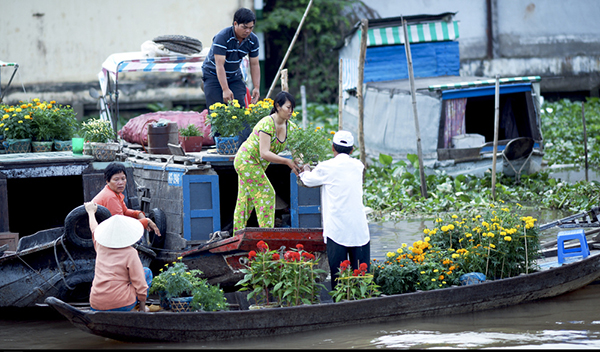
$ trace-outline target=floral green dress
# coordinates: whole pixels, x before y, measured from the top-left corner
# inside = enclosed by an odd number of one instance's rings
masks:
[[[256,210],[257,219],[260,227],[274,227],[275,209],[275,191],[265,172],[270,162],[260,157],[259,132],[263,131],[271,137],[270,150],[276,154],[284,151],[292,123],[288,121],[286,125],[286,138],[281,142],[277,137],[274,120],[269,114],[260,120],[255,126],[250,136],[240,147],[234,160],[234,166],[238,176],[238,196],[234,213],[233,234],[245,227],[253,208]]]

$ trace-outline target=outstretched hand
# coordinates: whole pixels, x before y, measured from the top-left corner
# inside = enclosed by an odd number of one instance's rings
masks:
[[[298,176],[301,171],[299,166],[296,163],[296,162],[290,159],[288,159],[288,165],[291,169],[293,173],[297,176]]]

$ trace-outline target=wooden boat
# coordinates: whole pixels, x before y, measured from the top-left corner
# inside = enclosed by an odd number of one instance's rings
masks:
[[[292,307],[246,310],[241,292],[231,293],[229,297],[236,300],[241,310],[181,313],[165,311],[144,314],[137,312],[93,312],[88,309],[77,308],[53,297],[46,298],[45,302],[66,317],[79,329],[97,335],[123,341],[157,341],[180,342],[260,337],[300,332],[339,326],[396,321],[411,318],[464,313],[504,307],[541,299],[553,297],[578,289],[600,278],[600,251],[592,250],[590,256],[582,260],[566,262],[559,266],[555,259],[546,259],[540,263],[541,270],[530,274],[464,286],[379,297],[355,301],[330,302]],[[595,249],[595,244],[590,243],[590,247]]]
[[[85,210],[82,205],[72,210],[65,219],[65,226],[39,231],[32,235],[23,237],[19,240],[17,251],[7,252],[0,257],[0,307],[32,307],[43,302],[45,298],[52,296],[75,302],[87,302],[91,285],[94,275],[96,253],[93,247]],[[150,249],[142,245],[136,245],[143,265],[148,266],[157,255]],[[110,212],[105,208],[100,206],[97,213],[96,218],[100,222],[110,217]]]

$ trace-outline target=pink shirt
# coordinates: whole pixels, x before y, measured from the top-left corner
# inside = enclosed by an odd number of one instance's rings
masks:
[[[137,298],[139,300],[145,300],[147,295],[148,286],[146,282],[144,269],[138,254],[137,250],[130,246],[123,248],[110,248],[100,245],[94,239],[93,243],[96,251],[95,272],[90,295],[90,305],[97,310],[105,310],[123,307],[135,303]]]
[[[107,208],[111,213],[111,215],[123,215],[138,219],[138,215],[142,212],[137,210],[128,209],[124,202],[124,195],[119,193],[114,192],[107,184],[91,201],[95,203],[103,206]],[[139,219],[142,224],[144,228],[148,229],[148,219],[144,218],[145,219]]]

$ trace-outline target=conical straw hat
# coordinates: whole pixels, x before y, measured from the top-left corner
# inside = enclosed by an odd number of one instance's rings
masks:
[[[140,221],[133,218],[122,215],[114,215],[100,223],[96,229],[94,235],[95,240],[102,245],[109,248],[123,248],[131,245],[137,242],[143,234],[144,230],[143,226]]]

